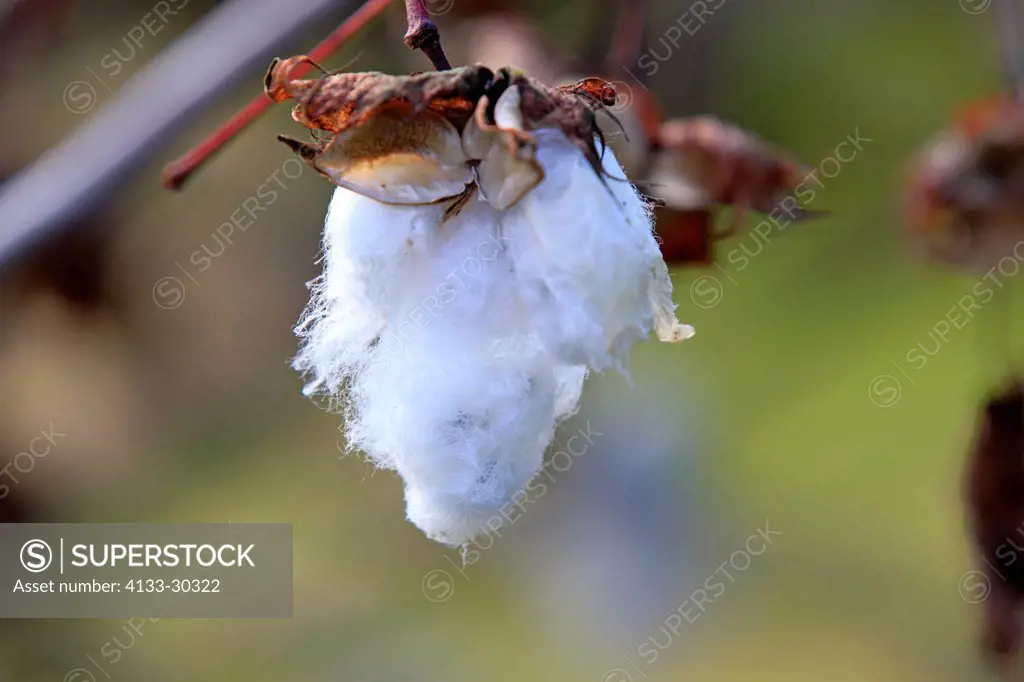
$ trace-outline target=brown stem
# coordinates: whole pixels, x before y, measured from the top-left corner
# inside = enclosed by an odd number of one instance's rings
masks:
[[[169,189],[180,189],[193,174],[223,147],[252,123],[275,102],[262,93],[219,128],[188,152],[165,166],[162,175],[163,185]],[[335,52],[389,6],[392,0],[369,0],[308,53],[313,62],[322,61]],[[293,77],[300,77],[312,68],[308,63],[295,68],[292,73]]]
[[[430,19],[423,0],[406,0],[406,5],[408,29],[404,39],[405,44],[412,49],[419,49],[428,57],[436,70],[441,71],[450,70],[451,66],[442,48],[438,29],[434,22]]]

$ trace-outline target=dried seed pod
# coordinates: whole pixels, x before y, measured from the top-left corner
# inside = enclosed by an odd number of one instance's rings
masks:
[[[660,127],[657,145],[664,152],[662,158],[668,167],[683,176],[704,199],[705,203],[734,206],[738,211],[756,210],[767,214],[805,178],[808,170],[789,156],[773,148],[756,136],[735,126],[710,117],[669,120]],[[684,199],[676,208],[690,208]]]
[[[1009,386],[993,395],[986,403],[979,418],[979,426],[969,454],[966,489],[968,520],[979,562],[979,570],[983,576],[984,618],[982,646],[986,653],[998,658],[1004,658],[1018,651],[1021,639],[1021,626],[1018,620],[1019,608],[1024,597],[1024,473],[1024,383],[1016,378]]]
[[[809,171],[790,156],[772,147],[756,136],[738,127],[711,117],[666,120],[657,130],[651,168],[644,186],[649,187],[649,193],[665,202],[659,233],[666,244],[675,240],[667,231],[682,228],[688,232],[681,241],[693,246],[693,260],[682,261],[706,264],[714,260],[709,247],[716,241],[736,233],[750,209],[768,214],[780,207],[795,222],[823,213],[804,210],[791,195]],[[732,207],[731,221],[723,230],[715,230],[714,213],[721,206]]]
[[[922,246],[927,256],[933,260],[969,267],[972,271],[986,272],[1002,258],[1014,255],[1018,245],[1024,238],[1024,104],[1010,96],[998,95],[973,104],[962,112],[952,126],[935,137],[912,166],[909,191],[906,198],[906,220],[911,238]]]

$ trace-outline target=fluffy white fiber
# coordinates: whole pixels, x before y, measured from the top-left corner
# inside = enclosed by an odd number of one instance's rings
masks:
[[[498,212],[477,195],[455,216],[444,222],[445,206],[398,206],[382,204],[343,188],[335,189],[324,230],[324,274],[311,285],[313,297],[296,330],[303,342],[294,366],[309,376],[307,392],[330,395],[344,409],[349,446],[363,450],[377,467],[396,471],[404,481],[408,519],[433,539],[459,546],[500,522],[502,510],[539,470],[558,421],[576,411],[587,371],[621,366],[630,347],[656,330],[662,340],[680,340],[693,332],[675,319],[670,280],[652,233],[649,211],[622,173],[610,150],[605,152],[606,188],[580,152],[556,131],[537,133],[545,180],[511,208]]]
[[[657,319],[659,337],[693,333],[676,321],[671,296],[671,284],[657,243],[652,236],[651,215],[609,150],[604,153],[605,185],[595,174],[582,154],[558,131],[539,131],[539,159],[546,172],[546,180],[501,216],[524,302],[530,310],[538,336],[554,355],[567,364],[586,365],[598,371],[620,363],[635,342],[648,338]]]

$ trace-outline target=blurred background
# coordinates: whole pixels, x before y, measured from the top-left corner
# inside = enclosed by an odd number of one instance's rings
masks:
[[[291,329],[307,299],[305,283],[317,274],[320,230],[332,186],[296,162],[275,134],[302,135],[285,106],[274,108],[175,194],[160,187],[160,169],[261,91],[265,62],[204,109],[101,202],[43,245],[22,252],[0,272],[0,465],[18,480],[0,502],[2,520],[48,522],[285,522],[294,524],[294,618],[290,620],[158,620],[134,635],[122,620],[0,621],[0,680],[400,681],[549,679],[612,682],[651,680],[920,681],[989,679],[976,646],[981,607],[963,576],[973,568],[960,497],[963,461],[981,399],[1006,370],[1005,329],[1014,277],[968,323],[939,338],[934,329],[980,279],[916,262],[900,233],[898,202],[907,161],[962,103],[1001,87],[994,14],[985,0],[758,0],[657,0],[649,15],[642,61],[605,75],[627,93],[616,109],[626,119],[633,96],[647,86],[669,117],[709,113],[741,124],[820,170],[814,205],[834,216],[799,228],[750,231],[719,246],[717,266],[673,269],[680,319],[697,327],[697,337],[679,346],[647,343],[633,353],[632,385],[614,373],[589,380],[581,413],[558,429],[545,493],[466,557],[431,542],[404,520],[401,481],[344,452],[338,418],[305,399],[289,361],[297,346]],[[117,99],[153,58],[217,9],[215,1],[177,0],[155,20],[153,3],[132,1],[0,0],[0,176],[15,174]],[[595,0],[532,1],[436,0],[429,4],[453,63],[517,64],[548,80],[601,71],[617,14]],[[327,67],[404,73],[430,68],[425,58],[404,48],[405,12],[398,3],[327,62]],[[280,57],[305,52],[356,7],[341,0],[319,24],[273,49]],[[15,459],[42,432],[55,443],[46,456]],[[580,456],[565,456],[566,440],[581,429],[593,435]],[[112,644],[122,654],[115,663],[99,652]],[[212,64],[194,78],[217,78]]]

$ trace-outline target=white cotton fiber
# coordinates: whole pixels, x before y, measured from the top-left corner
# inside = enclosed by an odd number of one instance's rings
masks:
[[[310,378],[305,392],[336,394],[342,389],[346,377],[367,359],[369,346],[384,332],[387,318],[396,304],[396,289],[403,280],[403,269],[411,257],[429,258],[443,214],[443,206],[394,206],[382,204],[343,188],[336,188],[329,206],[323,240],[323,274],[311,283],[311,300],[296,328],[302,347],[293,365]]]
[[[568,365],[586,365],[596,370],[618,365],[634,343],[647,338],[657,322],[660,336],[677,325],[671,300],[671,283],[653,234],[649,211],[623,173],[610,150],[605,150],[603,160],[606,176],[603,183],[581,153],[559,131],[538,132],[538,160],[546,172],[544,181],[501,216],[523,299],[530,311],[537,333],[550,352]],[[688,327],[677,333],[686,335]]]
[[[558,418],[576,410],[585,368],[559,368],[534,333],[520,296],[496,213],[483,201],[471,200],[458,215],[443,223],[436,207],[363,206],[364,198],[339,189],[329,211],[325,240],[325,270],[300,328],[305,335],[297,366],[313,373],[312,389],[346,387],[348,444],[363,450],[378,467],[397,471],[405,483],[408,519],[436,540],[458,546],[499,523],[501,508],[528,484],[540,467]],[[380,242],[363,239],[363,234],[379,234]],[[423,233],[432,219],[431,234]]]
[[[586,366],[575,366],[557,365],[554,370],[555,382],[555,400],[554,404],[555,418],[560,421],[573,415],[578,411],[585,380],[589,371]]]
[[[471,201],[458,216],[441,225],[430,258],[416,254],[407,260],[387,326],[396,343],[382,343],[354,388],[359,413],[349,436],[381,466],[398,471],[405,483],[408,518],[431,538],[452,545],[462,544],[499,522],[501,508],[530,481],[539,468],[555,427],[555,364],[532,335],[494,212],[483,202]]]
[[[494,357],[486,339],[460,336],[457,329],[446,329],[448,322],[441,322],[390,359],[389,364],[375,364],[368,370],[357,391],[360,415],[352,434],[358,443],[382,465],[395,469],[405,481],[408,519],[433,539],[453,545],[463,544],[484,530],[485,526],[518,491],[522,490],[541,466],[543,454],[554,433],[554,383],[551,362],[543,357]]]

